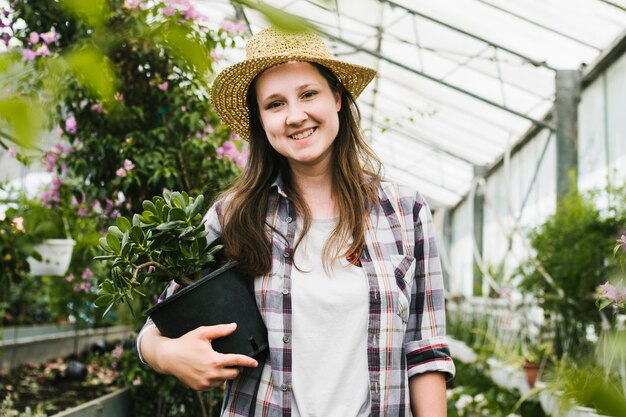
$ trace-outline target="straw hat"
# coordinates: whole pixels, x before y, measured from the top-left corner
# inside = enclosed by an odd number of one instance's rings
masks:
[[[246,46],[246,59],[223,70],[217,77],[214,82],[211,93],[211,98],[214,108],[225,123],[235,130],[238,135],[247,140],[249,135],[249,111],[246,104],[246,96],[248,88],[255,77],[265,70],[278,64],[293,61],[301,61],[318,63],[331,70],[348,91],[356,99],[376,74],[376,70],[334,59],[328,48],[320,36],[310,32],[302,33],[287,32],[271,27],[261,31],[249,39]]]

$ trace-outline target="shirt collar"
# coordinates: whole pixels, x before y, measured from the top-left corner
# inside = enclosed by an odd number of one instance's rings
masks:
[[[279,173],[273,182],[270,187],[270,189],[276,188],[278,194],[285,198],[288,198],[285,192],[284,191],[284,181],[281,174]]]

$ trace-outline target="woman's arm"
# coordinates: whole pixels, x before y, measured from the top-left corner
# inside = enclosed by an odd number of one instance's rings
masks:
[[[154,369],[158,372],[173,375],[194,390],[203,390],[223,384],[228,379],[233,379],[237,377],[240,371],[239,367],[255,367],[259,364],[252,358],[244,355],[234,354],[223,354],[212,350],[211,340],[231,334],[236,328],[236,323],[200,327],[178,338],[172,339],[162,336],[156,326],[152,326],[144,330],[138,347],[144,360]]]
[[[409,381],[409,387],[411,407],[413,417],[447,417],[447,405],[446,392],[445,375],[440,372],[428,372],[412,377]]]

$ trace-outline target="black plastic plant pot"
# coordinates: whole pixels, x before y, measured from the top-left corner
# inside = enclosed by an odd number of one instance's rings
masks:
[[[243,275],[237,270],[235,263],[231,263],[210,273],[204,277],[177,292],[144,313],[149,316],[163,335],[172,338],[177,338],[198,327],[236,322],[238,327],[233,334],[211,341],[213,349],[222,353],[237,353],[260,359],[265,356],[268,345],[267,330],[257,307],[251,278]]]

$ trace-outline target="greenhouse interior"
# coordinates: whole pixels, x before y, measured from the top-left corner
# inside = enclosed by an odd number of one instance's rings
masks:
[[[445,338],[456,374],[445,382],[447,416],[535,417],[626,416],[626,117],[619,115],[626,103],[626,0],[440,0],[54,0],[0,0],[0,416],[41,417],[291,416],[289,407],[261,414],[251,406],[249,413],[228,406],[234,381],[199,390],[142,362],[136,349],[137,336],[170,280],[179,281],[152,257],[176,250],[181,262],[164,257],[172,269],[196,270],[218,250],[207,248],[204,213],[242,175],[253,152],[245,133],[232,129],[211,104],[212,84],[222,70],[246,59],[247,39],[274,25],[289,33],[316,31],[336,59],[376,70],[376,75],[356,100],[364,139],[382,164],[382,178],[416,191],[427,203],[433,223],[418,224],[433,235],[445,296]],[[279,395],[288,395],[284,372],[270,372],[268,385]],[[408,408],[371,408],[369,416],[418,416]],[[336,402],[329,387],[327,404]]]

